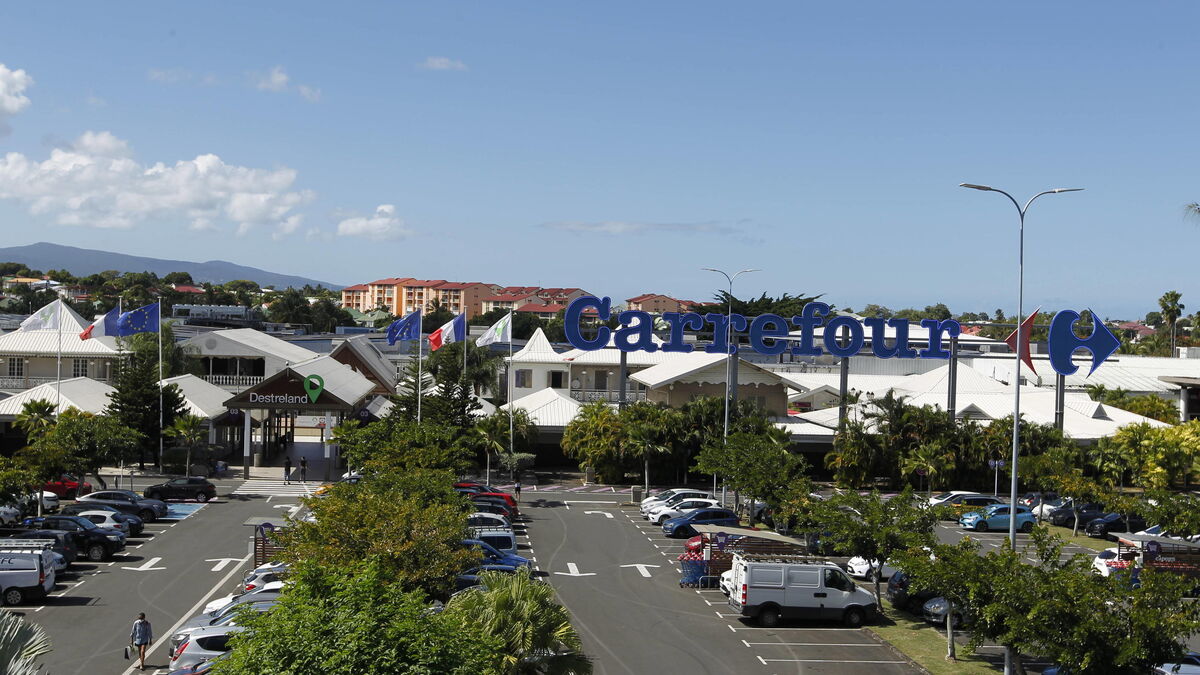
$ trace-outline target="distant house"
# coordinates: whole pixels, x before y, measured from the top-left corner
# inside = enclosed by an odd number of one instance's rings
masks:
[[[1117,328],[1120,332],[1123,338],[1133,341],[1138,341],[1156,334],[1157,330],[1141,322],[1135,321],[1117,324]]]
[[[628,309],[660,314],[664,312],[682,312],[689,311],[695,303],[688,301],[683,301],[663,294],[653,293],[646,293],[626,300]]]
[[[176,292],[195,295],[203,295],[207,292],[203,288],[193,285],[177,284],[173,284],[172,287]]]

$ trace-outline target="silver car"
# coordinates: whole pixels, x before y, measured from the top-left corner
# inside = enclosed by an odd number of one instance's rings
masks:
[[[158,500],[144,498],[131,491],[121,490],[102,490],[78,497],[76,502],[83,503],[93,503],[111,506],[123,512],[138,516],[145,522],[151,522],[167,515],[169,508],[166,503]]]
[[[172,657],[170,665],[172,671],[197,665],[206,661],[212,660],[230,651],[229,639],[236,633],[246,629],[238,626],[215,626],[199,629],[190,634],[186,640],[176,648],[172,649]]]
[[[210,627],[235,626],[240,612],[245,608],[252,612],[265,612],[277,603],[277,599],[262,599],[262,601],[231,604],[226,610],[213,617],[201,615],[188,621],[170,636],[170,643],[173,651],[178,648],[180,644],[187,640],[195,631]]]

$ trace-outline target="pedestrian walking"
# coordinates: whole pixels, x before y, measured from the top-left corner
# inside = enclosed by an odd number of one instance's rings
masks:
[[[306,457],[302,456],[299,461],[299,465],[300,477],[301,482],[306,482],[306,476],[308,465]]]
[[[285,456],[283,468],[283,476],[286,484],[290,484],[290,476],[292,472],[292,462],[289,456]]]
[[[520,481],[518,479],[514,486],[514,490],[516,499],[519,503],[520,499],[522,486]]]
[[[144,662],[147,646],[151,644],[153,639],[152,628],[151,624],[145,618],[145,613],[139,613],[137,618],[132,626],[130,637],[131,644],[139,659],[139,669],[145,670],[145,666]]]

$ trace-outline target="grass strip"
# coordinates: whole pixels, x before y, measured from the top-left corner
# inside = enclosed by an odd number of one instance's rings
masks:
[[[933,675],[954,675],[991,674],[999,670],[978,654],[966,654],[961,643],[957,649],[957,662],[950,662],[945,659],[946,647],[945,633],[937,630],[926,622],[889,606],[884,608],[884,617],[866,627]]]

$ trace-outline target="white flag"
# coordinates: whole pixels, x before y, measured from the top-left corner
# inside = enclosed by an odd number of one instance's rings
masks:
[[[60,299],[42,307],[38,311],[27,318],[20,325],[19,331],[28,331],[44,329],[53,330],[58,330],[60,326],[60,318],[62,310],[62,300]]]
[[[482,347],[494,343],[511,343],[512,337],[511,325],[512,321],[512,313],[510,312],[494,324],[482,335],[476,341],[477,346]]]

